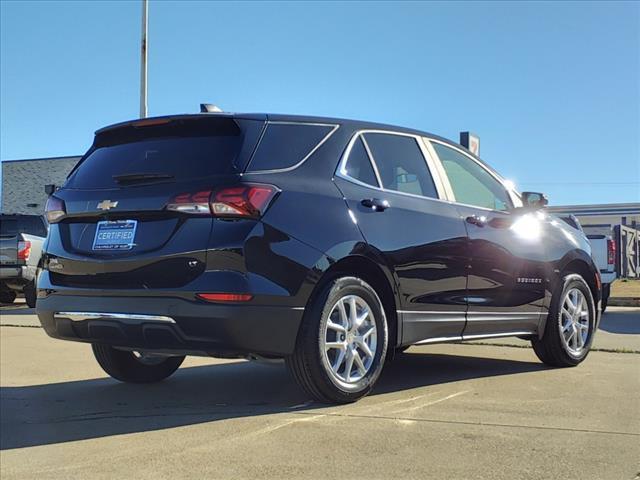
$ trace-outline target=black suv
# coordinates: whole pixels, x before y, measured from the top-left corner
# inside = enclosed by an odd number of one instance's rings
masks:
[[[97,130],[94,143],[49,202],[46,211],[50,225],[44,271],[39,279],[37,314],[51,337],[91,343],[98,362],[111,377],[128,382],[158,382],[173,373],[187,355],[258,358],[284,358],[297,381],[314,399],[331,402],[351,402],[367,394],[379,377],[385,360],[411,344],[510,336],[529,338],[540,360],[553,366],[571,366],[580,363],[589,351],[599,318],[600,280],[584,235],[544,211],[546,199],[537,193],[518,194],[491,168],[458,144],[421,131],[357,121],[284,115],[206,113],[135,120]]]

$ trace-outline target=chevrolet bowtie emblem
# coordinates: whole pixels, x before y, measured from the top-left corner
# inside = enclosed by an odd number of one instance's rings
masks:
[[[109,200],[103,200],[102,202],[98,203],[97,208],[101,210],[109,210],[118,206],[118,201],[113,202]]]

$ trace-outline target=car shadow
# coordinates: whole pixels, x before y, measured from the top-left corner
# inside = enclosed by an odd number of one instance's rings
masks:
[[[636,308],[630,308],[623,310],[607,310],[603,315],[599,327],[599,329],[610,333],[628,335],[636,335],[640,334],[640,309]]]
[[[16,303],[12,304],[0,304],[0,315],[35,315],[35,309],[30,308],[24,303]]]
[[[329,406],[313,402],[297,387],[284,365],[268,365],[240,361],[231,363],[183,368],[166,381],[157,384],[143,385],[123,384],[107,378],[38,385],[0,387],[0,449],[4,450],[178,427],[227,419],[324,408]],[[526,362],[503,359],[420,353],[404,353],[386,367],[371,396],[476,378],[521,374],[546,368],[538,362]]]

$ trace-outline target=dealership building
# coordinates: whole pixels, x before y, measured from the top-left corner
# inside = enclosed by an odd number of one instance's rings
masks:
[[[53,184],[59,186],[63,184],[68,174],[81,157],[76,156],[7,161],[2,161],[2,188],[1,209],[2,213],[11,214],[43,214],[47,198],[45,190],[45,185]]]
[[[590,234],[599,234],[610,235],[616,225],[624,225],[636,229],[640,229],[640,203],[623,203],[621,204],[604,204],[555,206],[549,207],[549,211],[559,215],[566,215],[571,214],[577,217],[586,232]]]

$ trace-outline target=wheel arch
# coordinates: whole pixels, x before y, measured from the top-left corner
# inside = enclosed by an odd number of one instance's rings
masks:
[[[348,255],[334,262],[324,271],[315,285],[307,304],[308,306],[326,283],[339,276],[355,276],[365,281],[376,291],[383,305],[388,324],[389,334],[389,346],[391,351],[397,345],[401,336],[401,324],[398,319],[397,309],[398,301],[393,275],[383,266],[374,260],[364,255]]]
[[[581,257],[579,258],[575,258],[569,261],[561,268],[557,277],[557,281],[561,282],[564,277],[569,274],[577,274],[581,276],[588,285],[593,297],[595,305],[597,305],[601,298],[601,282],[599,274],[592,261],[588,261],[587,259]]]
[[[563,284],[563,280],[567,275],[574,274],[580,275],[587,284],[592,295],[596,312],[596,326],[600,318],[598,305],[601,299],[601,286],[599,273],[590,257],[586,257],[580,254],[576,254],[569,257],[554,270],[555,274],[552,276],[551,291],[554,292]],[[538,334],[541,339],[546,328],[547,319],[545,319]]]

